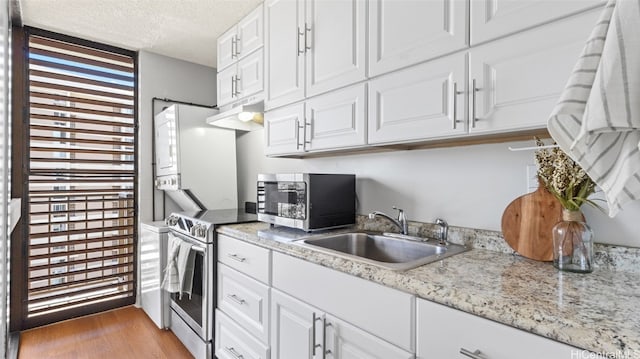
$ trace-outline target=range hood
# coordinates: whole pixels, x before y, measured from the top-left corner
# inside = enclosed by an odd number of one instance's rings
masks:
[[[215,126],[223,128],[245,131],[251,131],[263,128],[263,118],[264,104],[262,101],[257,103],[251,104],[239,105],[230,109],[221,112],[206,119],[206,123]]]

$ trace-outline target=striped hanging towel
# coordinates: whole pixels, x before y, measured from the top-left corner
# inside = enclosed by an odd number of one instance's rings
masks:
[[[607,199],[610,217],[614,217],[625,203],[640,198],[640,2],[636,0],[610,0],[589,38],[565,89],[548,122],[549,132],[561,149],[577,162],[603,191]]]

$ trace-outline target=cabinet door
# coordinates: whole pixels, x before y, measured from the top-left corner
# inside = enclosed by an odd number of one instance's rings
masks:
[[[535,0],[471,0],[471,44],[474,45],[512,33],[537,25],[541,24],[591,8],[605,4],[606,0],[547,0],[543,1]]]
[[[262,46],[264,42],[264,25],[263,21],[264,17],[263,12],[263,5],[261,4],[238,23],[237,28],[237,50],[238,58],[243,58]]]
[[[269,359],[269,348],[253,337],[220,310],[216,310],[215,331],[215,357],[218,359]]]
[[[306,95],[309,97],[357,82],[365,79],[366,75],[365,69],[366,13],[366,2],[359,0],[306,0],[306,11],[307,15],[305,35],[306,61]]]
[[[265,108],[269,109],[295,102],[304,98],[304,21],[303,0],[266,0],[265,5],[265,23],[266,29],[265,38],[266,51],[265,55],[266,75],[266,91]]]
[[[271,349],[273,358],[284,359],[302,359],[323,358],[322,351],[322,313],[307,305],[287,295],[276,290],[272,290],[272,305],[271,318],[272,322],[271,333]],[[315,346],[320,344],[320,348]]]
[[[468,358],[459,352],[463,349],[473,352],[479,350],[482,358],[501,359],[511,359],[572,358],[582,350],[523,331],[438,304],[424,300],[417,299],[417,359]]]
[[[278,155],[299,153],[304,152],[304,126],[305,122],[304,115],[304,103],[296,104],[265,112],[264,116],[265,140],[265,155]]]
[[[156,139],[155,154],[157,163],[156,170],[156,176],[160,176],[176,174],[178,170],[177,157],[177,142],[178,138],[177,133],[177,127],[178,123],[176,120],[176,106],[171,106],[160,113],[156,115],[154,119],[155,123],[155,141]]]
[[[236,58],[235,52],[236,50],[236,25],[220,36],[217,40],[217,66],[218,72],[226,68],[230,65],[235,62]]]
[[[589,35],[601,11],[596,10],[486,44],[470,50],[470,71],[471,85],[475,85],[475,90],[471,92],[470,117],[470,133],[495,133],[519,130],[545,128],[549,116],[571,73]]]
[[[218,302],[217,307],[232,317],[249,332],[256,337],[266,343],[268,342],[269,318],[268,312],[269,304],[269,287],[222,264],[218,266]]]
[[[464,48],[468,43],[467,35],[468,23],[466,16],[469,2],[465,0],[436,0],[426,1],[404,0],[371,0],[369,14],[369,75],[374,76],[414,64]]]
[[[239,61],[237,67],[237,95],[238,99],[254,94],[263,90],[264,86],[263,65],[263,51],[259,50],[244,58]]]
[[[358,328],[334,317],[327,315],[322,324],[326,327],[323,332],[326,334],[326,358],[353,359],[413,359],[414,355],[397,347]]]
[[[235,100],[235,77],[237,73],[237,65],[232,65],[217,74],[217,106],[223,106],[232,102]]]
[[[369,144],[382,143],[404,142],[456,135],[465,133],[465,98],[464,94],[466,59],[466,53],[458,53],[445,58],[432,61],[374,79],[369,84],[369,109],[368,140]]]
[[[366,119],[365,115],[366,103],[366,84],[360,84],[323,95],[307,100],[306,105],[306,118],[309,124],[306,128],[306,137],[305,150],[310,151],[346,147],[352,147],[366,144]]]

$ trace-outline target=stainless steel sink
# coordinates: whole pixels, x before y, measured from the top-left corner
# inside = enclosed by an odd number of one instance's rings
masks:
[[[451,256],[469,250],[466,247],[454,244],[440,245],[436,239],[428,242],[409,240],[384,235],[364,233],[344,233],[307,238],[298,241],[299,244],[308,245],[320,250],[352,258],[394,270],[407,270]]]

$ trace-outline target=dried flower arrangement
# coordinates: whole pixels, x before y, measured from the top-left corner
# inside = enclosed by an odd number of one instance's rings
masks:
[[[578,211],[583,204],[587,203],[599,208],[598,205],[588,198],[595,190],[595,184],[582,168],[559,148],[542,148],[535,151],[535,158],[538,169],[538,176],[545,186],[561,203],[564,208],[570,211]],[[545,145],[539,138],[535,137],[536,144],[540,147]]]

